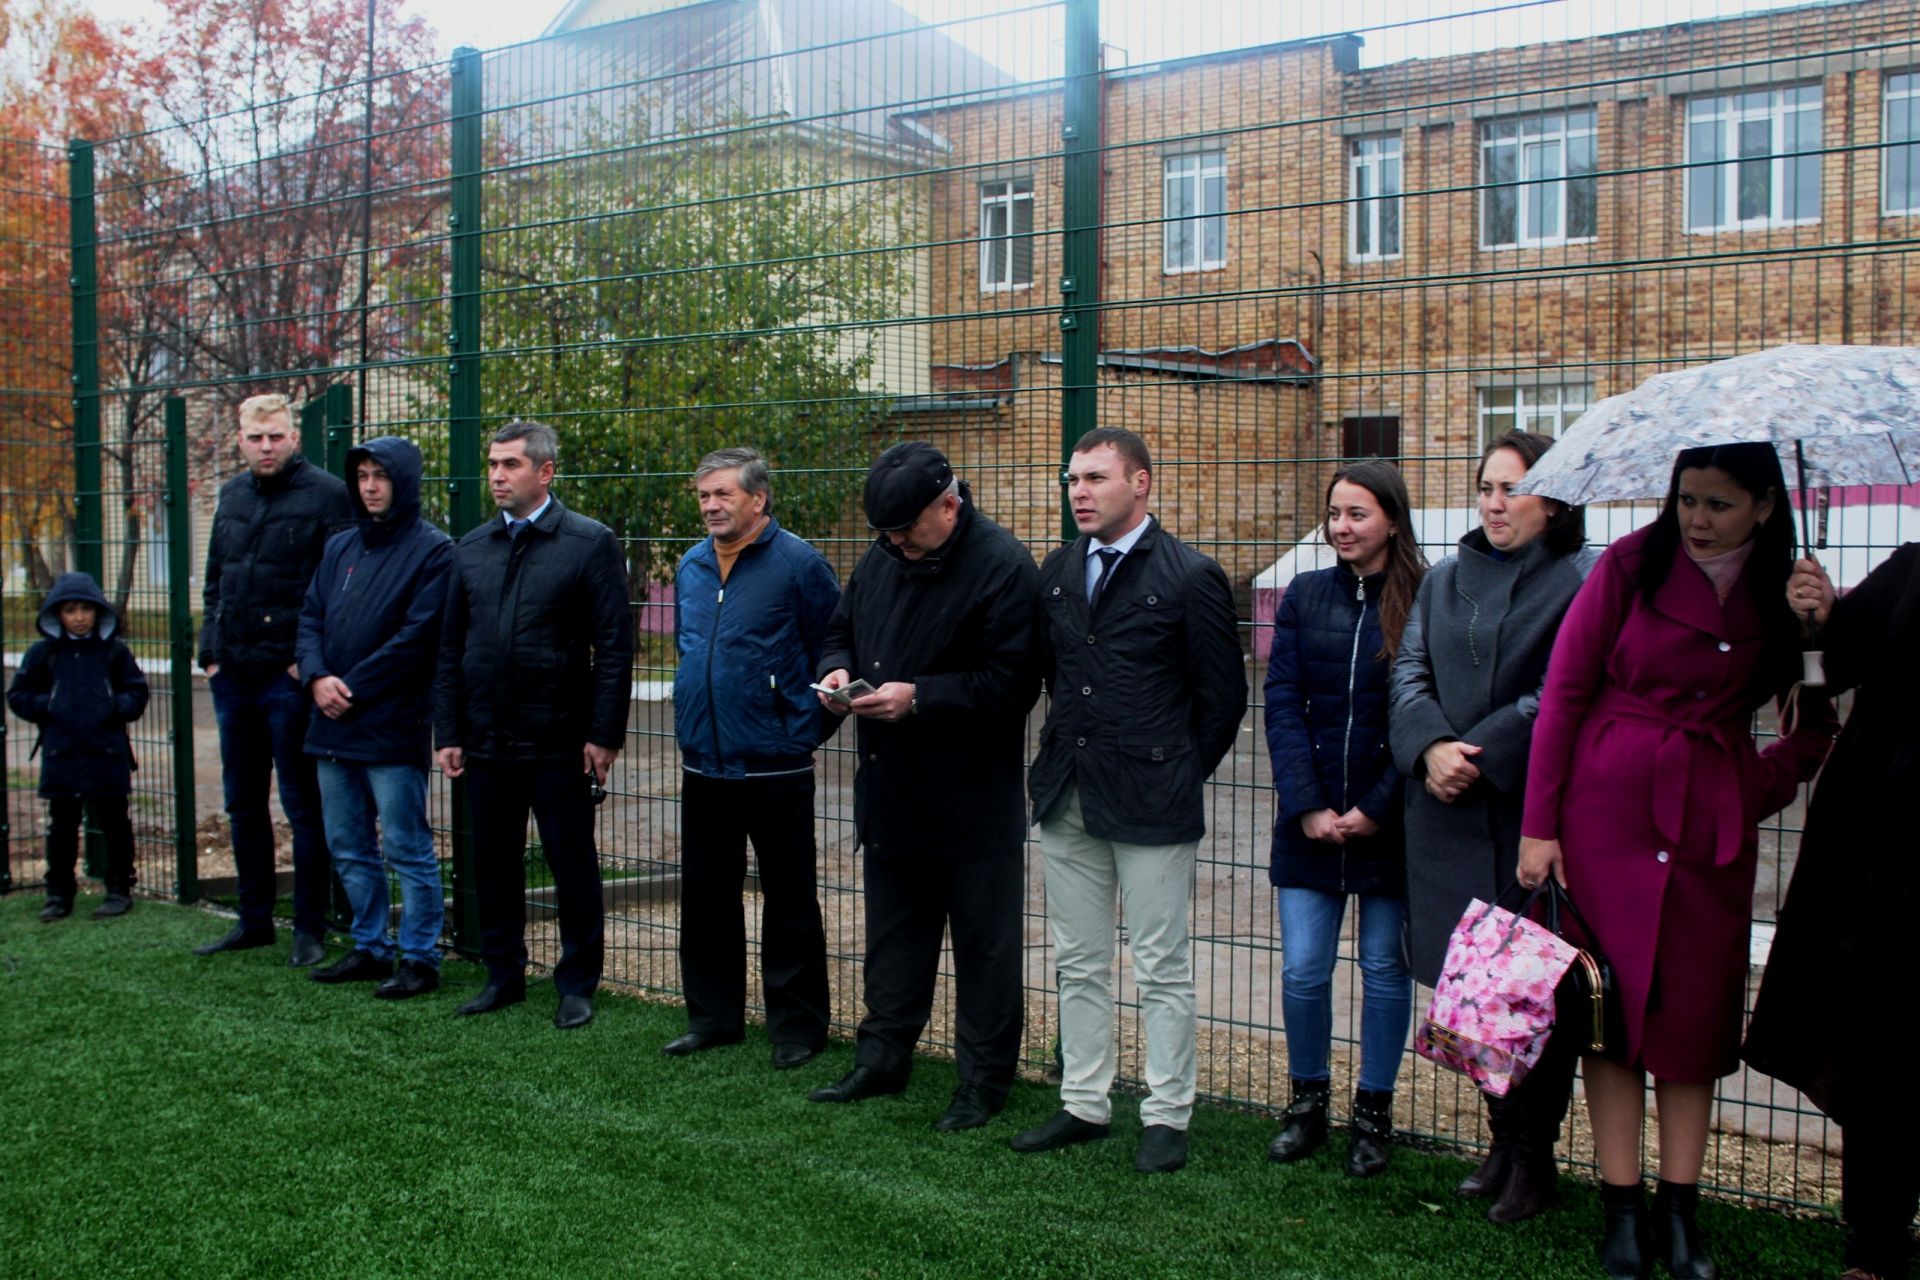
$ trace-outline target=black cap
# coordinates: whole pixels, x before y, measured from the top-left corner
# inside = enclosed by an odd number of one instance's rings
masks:
[[[864,506],[869,526],[877,531],[888,532],[905,529],[914,524],[924,510],[948,488],[953,478],[948,461],[932,444],[922,441],[910,441],[888,448],[874,464],[865,486]]]

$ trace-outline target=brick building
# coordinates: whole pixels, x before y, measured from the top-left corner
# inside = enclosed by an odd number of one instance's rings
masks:
[[[1417,507],[1466,504],[1480,444],[1509,425],[1557,432],[1589,405],[1664,369],[1784,342],[1911,343],[1920,329],[1920,52],[1908,3],[1863,0],[1362,68],[1357,37],[1318,39],[1104,72],[1101,85],[1100,420],[1139,428],[1164,460],[1157,508],[1180,534],[1212,549],[1240,585],[1318,522],[1321,485],[1336,458],[1376,453],[1403,459]],[[1031,533],[1057,525],[1062,94],[1053,83],[908,117],[951,147],[951,165],[931,183],[931,389],[903,430],[941,440],[980,475],[984,503]]]

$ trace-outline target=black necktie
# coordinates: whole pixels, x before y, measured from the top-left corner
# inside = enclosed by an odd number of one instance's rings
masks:
[[[1114,548],[1100,548],[1095,553],[1101,562],[1099,574],[1089,596],[1089,614],[1095,611],[1107,583],[1123,553]]]
[[[511,540],[517,540],[531,521],[523,520],[508,520],[508,530]]]

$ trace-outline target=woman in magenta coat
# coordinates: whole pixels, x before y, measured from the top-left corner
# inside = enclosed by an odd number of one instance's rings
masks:
[[[1799,671],[1799,626],[1783,595],[1794,558],[1793,528],[1777,456],[1769,444],[1692,449],[1678,455],[1664,509],[1654,525],[1619,540],[1605,553],[1568,611],[1550,660],[1530,755],[1519,872],[1521,885],[1536,885],[1551,873],[1567,885],[1613,967],[1624,1013],[1625,1045],[1617,1060],[1585,1059],[1586,1091],[1608,1215],[1600,1258],[1610,1277],[1644,1277],[1656,1250],[1677,1277],[1712,1277],[1717,1271],[1701,1245],[1693,1215],[1716,1079],[1737,1068],[1759,820],[1790,802],[1800,781],[1814,774],[1832,741],[1832,716],[1824,706],[1764,752],[1757,752],[1749,729],[1753,711],[1787,692]],[[1649,1231],[1639,1154],[1647,1074],[1653,1075],[1660,1123],[1659,1182]]]

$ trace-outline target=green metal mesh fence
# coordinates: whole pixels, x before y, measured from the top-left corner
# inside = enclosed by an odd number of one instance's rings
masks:
[[[749,442],[773,459],[779,516],[846,572],[867,540],[856,497],[868,460],[895,439],[935,440],[990,514],[1042,553],[1060,540],[1062,444],[1101,422],[1138,429],[1156,450],[1155,515],[1228,570],[1257,690],[1275,601],[1295,572],[1321,564],[1321,492],[1338,459],[1379,454],[1402,463],[1430,558],[1472,525],[1472,473],[1483,443],[1509,427],[1557,433],[1598,400],[1665,369],[1790,341],[1911,344],[1920,296],[1920,50],[1911,0],[1758,10],[1592,3],[1437,7],[1346,27],[1304,5],[713,0],[588,28],[579,6],[545,39],[435,64],[318,77],[306,94],[85,147],[97,194],[98,446],[76,450],[67,384],[86,323],[67,312],[65,220],[0,227],[0,247],[52,274],[8,273],[9,307],[31,306],[34,338],[4,382],[7,648],[25,637],[31,582],[56,560],[101,566],[128,603],[145,660],[182,678],[181,637],[240,398],[270,388],[316,404],[307,453],[338,469],[348,438],[395,431],[418,439],[430,459],[429,510],[457,533],[481,520],[480,440],[505,419],[539,417],[561,430],[561,497],[615,529],[627,550],[640,646],[628,743],[600,821],[612,980],[675,990],[678,761],[672,726],[672,565],[701,533],[687,478],[703,452]],[[1277,933],[1265,870],[1273,802],[1256,697],[1239,744],[1212,780],[1194,904],[1203,1093],[1259,1106],[1284,1101]],[[210,715],[187,700],[157,704],[141,731],[142,886],[220,884],[224,841]],[[1788,1090],[1744,1073],[1724,1083],[1708,1179],[1757,1199],[1832,1200],[1827,1125]],[[849,743],[823,751],[818,805],[822,884],[838,1022],[858,1018],[862,927]],[[1920,526],[1910,489],[1836,494],[1828,519],[1829,558],[1848,584]],[[1398,1119],[1440,1139],[1481,1140],[1477,1096],[1409,1059]],[[1027,1059],[1044,1069],[1057,1027],[1041,867],[1029,857]],[[1796,845],[1798,806],[1765,831],[1756,938],[1767,939]],[[6,749],[15,880],[32,881],[30,767],[16,725]],[[64,200],[66,153],[9,143],[15,203]],[[1349,1082],[1359,992],[1348,941],[1342,944],[1336,1082]],[[1140,1072],[1136,994],[1122,962],[1122,1072]],[[200,730],[176,786],[166,765],[176,714]],[[1593,510],[1589,532],[1606,542],[1646,512]],[[558,948],[536,884],[533,951],[549,962]],[[170,487],[164,397],[184,398]],[[437,818],[452,858],[459,825],[436,783]],[[951,1040],[944,997],[929,1039]]]

